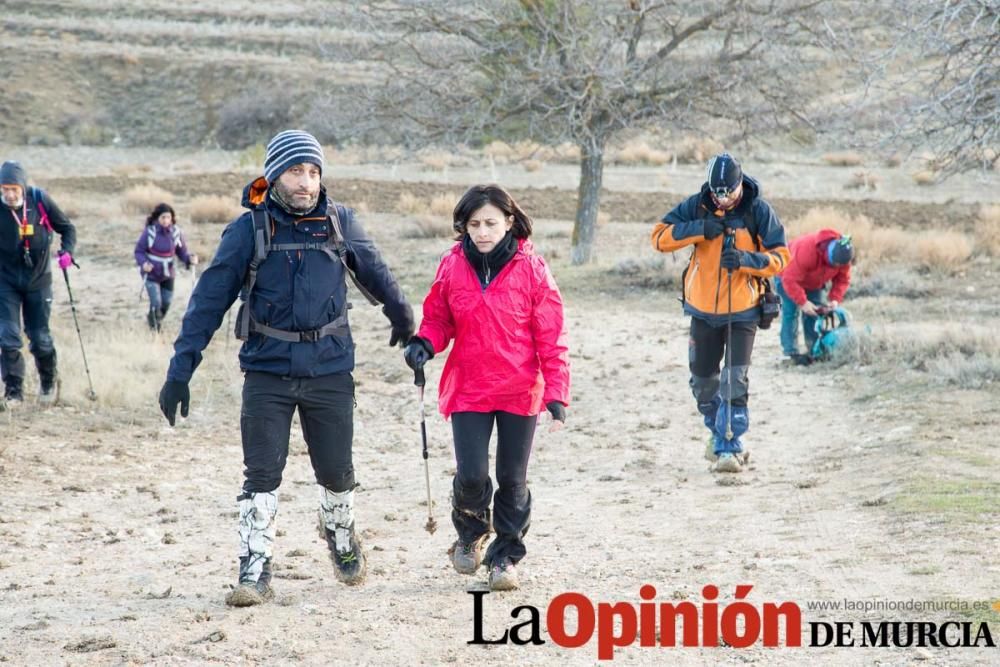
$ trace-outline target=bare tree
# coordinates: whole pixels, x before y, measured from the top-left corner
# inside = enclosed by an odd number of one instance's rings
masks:
[[[937,167],[948,175],[979,166],[988,167],[1000,154],[1000,0],[894,0],[880,8],[886,12],[881,21],[893,30],[890,47],[882,51],[874,82],[872,100],[896,110],[890,117],[893,127],[892,137],[910,149],[929,148],[935,153]]]
[[[378,47],[366,56],[380,65],[384,74],[371,89],[373,105],[366,117],[379,127],[392,127],[412,141],[480,144],[494,137],[522,136],[549,145],[570,141],[580,148],[580,183],[570,261],[577,265],[591,260],[601,189],[605,150],[610,139],[624,130],[651,126],[697,131],[712,127],[718,135],[733,139],[759,128],[792,119],[806,123],[807,100],[816,92],[824,43],[835,15],[823,16],[826,0],[518,0],[395,0],[373,1],[367,10]]]

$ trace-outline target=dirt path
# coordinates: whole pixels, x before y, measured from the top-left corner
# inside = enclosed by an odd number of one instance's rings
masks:
[[[101,303],[100,322],[85,321],[94,373],[103,398],[118,389],[120,406],[86,404],[82,376],[67,378],[66,406],[41,414],[22,411],[4,416],[0,465],[4,494],[0,519],[0,660],[16,664],[193,664],[197,663],[430,664],[473,661],[494,664],[590,663],[596,658],[596,641],[576,650],[544,646],[466,646],[473,636],[471,588],[483,590],[484,576],[465,578],[450,571],[445,552],[452,539],[447,513],[452,458],[449,426],[436,416],[430,422],[432,484],[440,530],[430,537],[422,529],[426,514],[414,388],[398,354],[385,348],[386,326],[374,309],[354,309],[359,363],[355,462],[361,484],[359,518],[369,555],[369,580],[359,589],[336,584],[315,527],[316,490],[300,435],[293,428],[292,453],[280,492],[276,602],[260,608],[230,610],[221,601],[235,574],[235,497],[240,481],[235,346],[217,339],[194,381],[192,418],[171,430],[156,413],[155,398],[170,349],[144,335],[132,296],[120,296],[135,277],[125,267],[97,264],[79,275],[80,292]],[[701,457],[705,436],[687,386],[685,321],[670,295],[647,294],[622,298],[569,293],[567,313],[573,351],[574,401],[565,433],[539,433],[529,474],[536,505],[520,591],[485,598],[485,637],[495,637],[512,624],[511,609],[528,603],[544,610],[556,594],[575,590],[596,601],[637,603],[640,585],[653,584],[660,602],[702,601],[702,585],[718,585],[721,600],[731,602],[736,584],[752,584],[751,603],[797,601],[806,620],[859,618],[857,614],[822,615],[804,610],[808,600],[988,596],[990,583],[913,576],[913,555],[968,571],[985,563],[974,536],[927,537],[899,530],[874,498],[892,485],[894,472],[876,441],[902,427],[887,406],[866,405],[852,419],[843,411],[853,389],[817,373],[778,371],[776,335],[761,336],[751,376],[753,469],[722,486]],[[914,652],[862,649],[654,649],[635,646],[615,653],[623,664],[750,662],[793,665],[812,658],[831,664],[880,661],[904,665]],[[58,335],[66,368],[73,369],[73,333],[63,325]],[[950,652],[945,657],[986,663],[987,652]],[[433,361],[428,374],[432,396],[443,362]],[[408,294],[425,277],[402,273]],[[956,543],[972,547],[964,557],[953,555]]]

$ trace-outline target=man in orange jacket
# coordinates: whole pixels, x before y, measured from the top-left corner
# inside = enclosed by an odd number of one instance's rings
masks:
[[[712,433],[713,470],[720,472],[740,472],[749,457],[740,439],[749,427],[748,394],[748,369],[761,309],[762,280],[775,275],[787,265],[789,257],[784,229],[771,207],[761,196],[761,188],[755,180],[743,174],[739,163],[727,152],[710,159],[707,178],[699,193],[688,198],[667,214],[654,228],[651,240],[655,249],[664,252],[673,252],[687,246],[695,246],[682,278],[684,312],[691,316],[689,351],[690,385],[705,424]],[[719,368],[728,344],[729,358],[720,378]]]
[[[776,290],[782,299],[782,323],[780,337],[783,354],[794,359],[798,354],[798,334],[800,313],[802,321],[807,354],[812,348],[816,338],[815,326],[817,315],[817,305],[835,309],[842,301],[850,283],[851,263],[854,257],[854,248],[850,237],[832,229],[823,229],[814,233],[801,236],[790,242],[791,262],[777,281]],[[831,284],[828,295],[824,295],[825,286]]]

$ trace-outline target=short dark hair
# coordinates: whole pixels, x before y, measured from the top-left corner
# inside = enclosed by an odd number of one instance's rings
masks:
[[[524,239],[530,237],[532,230],[532,222],[508,192],[496,184],[472,186],[460,199],[453,212],[453,226],[459,241],[467,232],[467,223],[472,214],[487,204],[492,204],[502,211],[506,217],[513,217],[512,233],[515,238]]]
[[[170,212],[173,224],[176,224],[177,218],[175,210],[168,203],[160,203],[154,207],[154,208],[147,218],[146,226],[154,224],[163,213]]]

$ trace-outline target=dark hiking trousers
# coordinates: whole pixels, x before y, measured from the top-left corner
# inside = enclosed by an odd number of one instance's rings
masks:
[[[692,316],[689,343],[689,367],[691,374],[691,386],[699,405],[716,397],[724,401],[731,395],[733,407],[746,407],[749,391],[748,371],[757,328],[757,322],[732,322],[731,368],[723,368],[720,381],[720,364],[724,358],[726,349],[727,325],[714,326],[703,320]]]
[[[21,350],[23,346],[21,320],[23,312],[24,330],[30,340],[29,349],[34,357],[39,376],[46,381],[52,380],[56,372],[56,352],[49,326],[49,321],[53,291],[50,286],[32,290],[21,289],[0,278],[0,352],[0,363],[4,385],[21,387],[25,374],[25,365]]]
[[[294,412],[298,409],[302,429],[317,483],[337,493],[355,488],[355,480],[352,458],[354,383],[351,373],[340,373],[311,378],[290,378],[262,372],[247,371],[245,375],[242,398],[241,430],[245,469],[243,491],[247,493],[270,492],[278,488],[287,459],[291,424]]]
[[[487,550],[484,562],[491,564],[506,556],[516,563],[524,557],[526,550],[522,540],[530,525],[531,494],[527,487],[526,472],[538,416],[522,416],[500,411],[490,413],[458,412],[451,415],[457,467],[453,483],[453,504],[452,519],[460,540],[469,543],[488,533],[490,522],[490,503],[492,495],[493,505],[492,522],[496,537]],[[489,472],[489,444],[495,421],[498,438],[496,457],[496,471],[497,489],[494,495]]]

